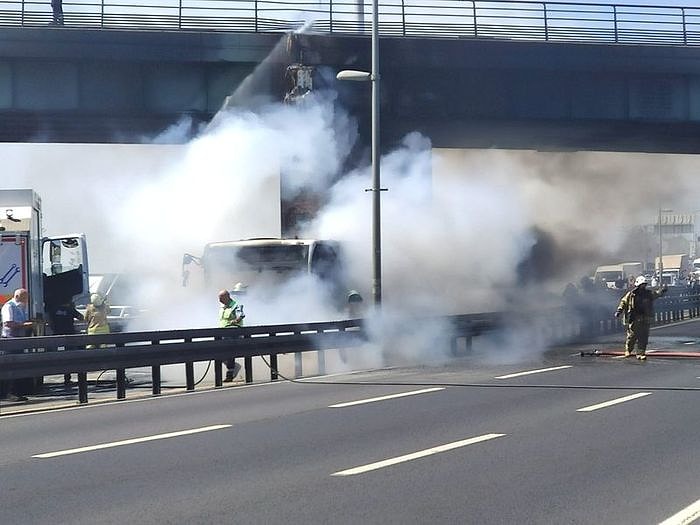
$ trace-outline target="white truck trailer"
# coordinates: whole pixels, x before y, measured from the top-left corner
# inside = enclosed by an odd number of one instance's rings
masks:
[[[662,284],[670,286],[678,286],[684,284],[689,272],[691,271],[688,254],[674,254],[670,255],[663,255],[662,262],[663,262],[662,273]],[[659,257],[655,257],[655,267],[657,274],[661,268]]]
[[[608,288],[615,288],[618,281],[627,281],[631,277],[636,277],[643,274],[643,264],[640,262],[629,262],[610,265],[599,266],[596,270],[594,277],[594,282],[604,282]]]
[[[27,189],[0,190],[0,300],[3,304],[12,297],[14,289],[27,288],[29,296],[28,313],[31,319],[44,320],[47,306],[61,304],[68,301],[86,302],[89,287],[88,280],[88,266],[86,241],[83,233],[54,237],[43,237],[41,199],[33,190]],[[40,335],[43,323],[35,323],[35,334]]]

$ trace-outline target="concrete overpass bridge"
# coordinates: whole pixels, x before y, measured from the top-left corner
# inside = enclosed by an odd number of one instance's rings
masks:
[[[383,144],[388,145],[408,131],[421,130],[440,147],[485,147],[682,152],[700,152],[700,7],[651,7],[547,2],[455,1],[380,0]],[[318,75],[316,86],[338,89],[341,101],[367,126],[369,90],[355,84],[335,84],[332,72],[345,68],[370,69],[369,7],[357,2],[320,0],[312,5],[282,0],[162,0],[138,7],[107,1],[63,2],[63,25],[54,24],[49,1],[4,1],[0,10],[0,141],[27,142],[139,142],[190,116],[192,132],[197,124],[210,120],[223,101],[260,62],[278,46],[258,89],[281,101],[286,90],[284,75],[287,64],[303,62],[329,74]],[[305,24],[305,31],[287,38],[284,34]]]

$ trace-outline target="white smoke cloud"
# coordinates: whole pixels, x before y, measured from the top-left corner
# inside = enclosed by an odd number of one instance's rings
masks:
[[[351,287],[359,289],[370,304],[372,194],[365,191],[371,184],[369,169],[365,167],[341,173],[358,133],[354,122],[336,104],[332,93],[308,97],[303,104],[292,106],[257,101],[254,111],[230,106],[218,115],[214,124],[185,146],[16,144],[0,146],[4,165],[3,188],[32,187],[44,197],[45,233],[87,232],[93,272],[125,272],[142,277],[134,303],[147,307],[149,313],[136,328],[162,329],[215,326],[218,306],[214,289],[180,288],[180,263],[183,252],[199,254],[208,241],[280,235],[279,174],[284,172],[291,189],[323,189],[332,184],[325,207],[306,228],[307,236],[340,240],[346,247]],[[382,157],[382,214],[384,343],[402,350],[402,356],[418,362],[434,355],[445,326],[424,322],[408,328],[399,319],[502,309],[512,301],[512,290],[524,293],[518,283],[518,267],[534,245],[533,227],[550,233],[564,258],[551,282],[553,291],[605,260],[624,246],[626,226],[652,221],[659,206],[693,211],[698,198],[694,176],[699,162],[695,156],[600,153],[553,153],[491,150],[435,151],[425,137],[410,133],[398,148]],[[344,315],[339,306],[328,304],[317,284],[296,280],[275,288],[276,296],[252,291],[245,299],[249,324],[326,320]],[[183,123],[166,132],[156,143],[186,134],[191,125]],[[232,100],[243,103],[246,96],[237,92]]]

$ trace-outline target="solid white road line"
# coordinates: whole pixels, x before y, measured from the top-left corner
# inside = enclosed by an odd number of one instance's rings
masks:
[[[699,500],[662,522],[658,525],[687,525],[694,522],[700,518],[700,500]]]
[[[353,468],[333,473],[332,476],[349,476],[363,473],[371,471],[431,455],[451,450],[465,446],[505,436],[506,434],[491,433],[459,441],[454,442],[413,453]]]
[[[167,433],[144,437],[136,438],[84,447],[34,455],[31,457],[42,459],[91,451],[133,444],[146,442],[174,437],[199,433],[231,427],[233,425],[227,424],[222,425],[216,425],[187,430]]]
[[[438,387],[434,388],[430,388],[407,392],[366,399],[349,402],[340,403],[328,406],[330,408],[340,408],[375,402],[409,396],[433,392],[444,390],[444,387]]]
[[[652,394],[652,392],[642,392],[630,395],[619,398],[598,404],[589,406],[582,408],[576,410],[579,412],[589,412],[604,408],[622,403],[628,401],[639,398],[647,396]]]
[[[495,379],[506,379],[523,376],[540,373],[565,369],[573,367],[570,365],[564,365],[562,366],[553,367],[547,368],[527,371],[509,374],[495,377]]]

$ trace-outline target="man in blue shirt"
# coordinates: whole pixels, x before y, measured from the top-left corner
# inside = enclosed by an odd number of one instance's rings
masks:
[[[20,288],[15,291],[12,299],[7,302],[3,305],[1,313],[2,323],[2,337],[23,337],[28,335],[28,330],[32,328],[32,322],[28,320],[27,308],[28,294],[26,289]]]
[[[10,337],[21,337],[28,336],[33,324],[28,318],[27,310],[28,298],[28,293],[26,289],[22,288],[15,290],[12,299],[6,302],[2,307],[0,314],[2,321],[2,328],[1,335],[3,338]],[[27,401],[26,397],[13,393],[14,385],[12,381],[8,381],[6,386],[8,392],[5,397],[11,401]]]

